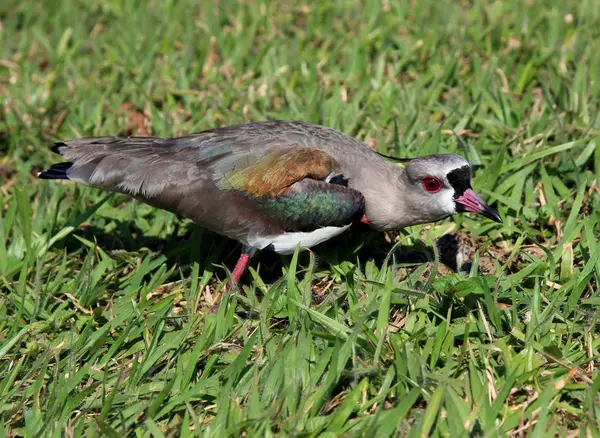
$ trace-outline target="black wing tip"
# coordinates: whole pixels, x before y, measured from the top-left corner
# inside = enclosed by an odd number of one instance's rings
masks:
[[[69,178],[67,174],[67,170],[72,167],[73,163],[69,162],[64,162],[62,163],[58,163],[53,165],[47,170],[43,171],[38,174],[39,179],[64,180],[68,180]]]
[[[51,151],[57,154],[60,154],[60,152],[59,148],[68,146],[66,143],[62,142],[57,142],[53,144],[50,149]]]

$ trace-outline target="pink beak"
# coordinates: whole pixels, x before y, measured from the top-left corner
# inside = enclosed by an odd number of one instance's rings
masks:
[[[498,212],[494,209],[488,206],[471,188],[465,190],[462,195],[455,199],[459,212],[466,211],[480,214],[496,222],[501,223],[503,222]]]

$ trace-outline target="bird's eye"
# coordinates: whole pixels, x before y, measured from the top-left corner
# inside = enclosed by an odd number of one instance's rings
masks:
[[[424,188],[430,193],[435,193],[439,191],[442,187],[443,185],[439,178],[429,176],[431,177],[427,177],[423,178],[422,183]]]

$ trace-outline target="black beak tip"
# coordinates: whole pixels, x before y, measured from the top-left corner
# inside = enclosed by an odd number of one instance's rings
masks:
[[[502,224],[504,222],[499,214],[495,209],[488,206],[486,206],[486,208],[480,213],[484,216],[494,221],[495,222]]]

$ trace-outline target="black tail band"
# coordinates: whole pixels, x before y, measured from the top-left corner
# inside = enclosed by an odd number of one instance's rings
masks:
[[[64,163],[53,164],[49,169],[38,174],[38,178],[43,179],[69,179],[67,175],[67,170],[74,164],[70,162],[62,162]]]
[[[54,143],[51,148],[51,151],[55,153],[60,154],[59,147],[63,147],[68,145],[67,144],[63,142],[56,142],[58,143]]]

